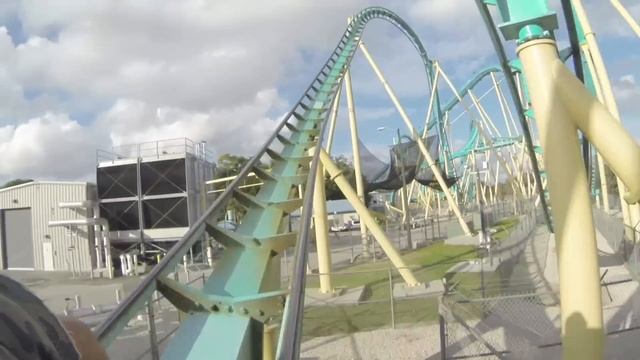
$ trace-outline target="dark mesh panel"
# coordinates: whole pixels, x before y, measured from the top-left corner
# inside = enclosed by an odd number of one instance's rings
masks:
[[[176,197],[174,198],[170,198],[147,200],[143,200],[143,215],[145,228],[150,229],[162,228],[183,227],[189,227],[188,216],[187,197]]]
[[[433,173],[424,160],[416,141],[406,142],[392,146],[389,152],[389,163],[385,163],[377,158],[359,141],[361,160],[362,172],[367,184],[367,191],[382,190],[397,190],[401,188],[403,183],[402,174],[404,173],[405,182],[408,183],[415,179],[422,184],[431,186],[434,181]],[[429,152],[434,159],[438,159],[438,139],[435,135],[427,138],[426,142]]]
[[[124,165],[101,167],[97,168],[97,179],[98,197],[101,199],[119,198],[137,196],[137,182],[136,178],[137,172],[137,168],[136,164],[128,164]]]
[[[144,195],[155,195],[177,193],[186,192],[186,183],[185,158],[180,159],[167,160],[147,162],[142,162],[140,170],[141,174],[142,191]]]
[[[126,201],[124,202],[102,203],[100,205],[100,216],[107,219],[109,224],[110,230],[139,230],[138,212],[137,201]]]

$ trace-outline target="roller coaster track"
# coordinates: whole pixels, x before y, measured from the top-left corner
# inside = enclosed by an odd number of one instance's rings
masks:
[[[396,14],[383,8],[370,7],[355,15],[329,58],[294,107],[279,124],[258,153],[249,160],[237,177],[132,293],[97,329],[96,334],[103,345],[108,346],[133,316],[142,310],[154,291],[159,291],[187,316],[163,352],[163,357],[169,359],[234,358],[256,358],[262,355],[262,338],[265,324],[271,324],[279,317],[286,303],[278,353],[280,358],[293,358],[299,350],[301,320],[304,292],[304,271],[312,205],[312,193],[322,140],[330,108],[368,22],[373,19],[385,20],[399,29],[416,48],[425,66],[427,77],[431,79],[431,63],[424,47],[415,32]],[[173,271],[183,255],[207,233],[226,248],[201,291],[166,277]],[[232,198],[246,208],[247,212],[241,224],[234,233],[216,226],[218,216]],[[280,284],[280,254],[284,249],[296,245],[295,279],[289,297]],[[264,184],[254,197],[237,189],[251,171],[263,180]],[[299,233],[286,231],[284,224],[285,215],[303,207]],[[263,156],[268,156],[272,163],[272,172],[267,172],[258,166]],[[302,200],[297,192],[299,184],[306,189]]]
[[[185,317],[161,355],[168,359],[203,359],[208,358],[249,359],[273,356],[270,330],[281,325],[276,356],[280,359],[297,359],[300,353],[308,247],[315,181],[322,178],[320,157],[341,189],[381,238],[385,237],[347,182],[321,148],[330,113],[354,54],[359,47],[367,54],[360,40],[368,22],[374,19],[386,20],[400,30],[415,47],[423,63],[435,106],[425,128],[437,127],[445,161],[452,161],[436,87],[439,68],[428,57],[425,49],[415,32],[396,14],[383,8],[370,7],[354,16],[328,59],[293,108],[279,124],[263,146],[184,236],[96,331],[101,344],[109,346],[131,319],[147,306],[154,292],[159,290]],[[628,165],[640,162],[640,147],[619,123],[619,115],[604,63],[580,0],[561,0],[572,46],[559,52],[553,32],[559,27],[556,14],[547,7],[546,0],[508,1],[475,0],[499,60],[499,66],[484,70],[461,89],[463,97],[486,75],[502,70],[518,118],[535,178],[535,185],[548,226],[552,230],[551,217],[546,203],[536,155],[543,148],[534,148],[528,121],[533,118],[534,108],[542,146],[551,155],[546,158],[547,184],[554,203],[554,218],[559,230],[556,240],[563,250],[558,253],[563,343],[566,359],[599,358],[602,354],[602,311],[595,234],[588,192],[590,187],[581,162],[589,169],[589,142],[618,177],[619,194],[630,204],[621,206],[625,225],[639,219],[640,168]],[[223,245],[225,249],[213,272],[200,290],[168,278],[184,254],[203,236],[210,236]],[[242,224],[233,232],[217,227],[217,219],[232,198],[247,209]],[[372,59],[367,57],[431,166],[436,165],[405,112]],[[280,253],[294,245],[296,250],[293,277],[288,290],[280,287]],[[509,144],[519,139],[487,136],[479,126],[463,150],[477,150],[479,135],[484,138],[484,146],[492,149]],[[576,73],[581,72],[580,47],[588,53],[594,79],[580,74],[576,77],[563,63],[571,55]],[[242,192],[240,186],[251,172],[264,182],[255,196]],[[517,40],[518,60],[509,61],[498,31],[508,41]],[[302,208],[298,232],[286,229],[287,215]],[[604,105],[582,84],[600,80]],[[451,209],[457,214],[463,228],[467,227],[450,192],[442,185]],[[503,22],[498,30],[487,5],[497,5]],[[523,103],[513,73],[520,72],[524,77]],[[272,171],[266,171],[260,166],[262,157],[270,158]],[[444,106],[445,113],[460,102],[459,91],[453,91],[459,97]],[[577,129],[584,134],[582,155],[578,150]],[[588,332],[571,324],[577,320],[590,326]],[[440,184],[444,183],[440,173],[433,170]],[[478,110],[477,99],[470,96]],[[574,8],[579,22],[573,19]]]

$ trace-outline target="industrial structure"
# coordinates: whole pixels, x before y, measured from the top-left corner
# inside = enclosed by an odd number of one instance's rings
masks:
[[[191,225],[200,217],[212,196],[207,196],[205,188],[207,181],[213,178],[214,168],[212,152],[206,148],[206,143],[196,143],[189,139],[182,138],[118,146],[108,150],[98,150],[96,176],[100,216],[107,220],[110,229],[109,237],[113,246],[121,250],[136,249],[142,253],[163,253],[185,234]]]
[[[0,268],[11,269],[82,272],[89,273],[96,267],[96,255],[94,250],[95,236],[93,226],[81,226],[82,221],[86,225],[87,219],[92,219],[94,215],[93,208],[86,208],[79,211],[59,207],[60,203],[72,201],[95,201],[95,185],[85,182],[67,182],[35,181],[0,190]],[[49,227],[50,221],[73,220],[78,223],[65,227]]]
[[[0,268],[9,269],[56,271],[67,271],[95,276],[113,277],[121,254],[131,252],[137,255],[164,253],[189,229],[215,195],[206,195],[205,182],[213,177],[212,152],[202,143],[195,143],[188,139],[174,139],[118,147],[109,152],[98,150],[97,185],[86,182],[65,182],[35,181],[0,190]]]

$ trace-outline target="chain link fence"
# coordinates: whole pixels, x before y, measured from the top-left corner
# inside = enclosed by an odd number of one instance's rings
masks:
[[[498,240],[493,239],[485,246],[480,248],[482,252],[479,262],[480,287],[470,287],[456,283],[451,283],[439,302],[439,312],[442,359],[487,358],[497,358],[514,357],[509,354],[517,354],[516,358],[537,358],[540,347],[559,341],[559,324],[554,323],[549,315],[558,309],[557,295],[541,287],[535,275],[544,273],[544,261],[539,260],[540,257],[546,258],[547,237],[536,237],[539,214],[531,202],[508,206],[502,205],[489,209],[497,214],[496,219],[514,215],[513,208],[518,217],[507,236]],[[546,249],[542,255],[535,253],[542,248]]]
[[[439,311],[442,359],[489,358],[510,358],[525,359],[560,358],[562,353],[560,331],[560,311],[558,295],[553,287],[544,284],[545,262],[539,260],[547,258],[547,237],[537,236],[545,227],[533,229],[534,235],[518,241],[518,232],[527,232],[527,226],[523,225],[511,233],[513,240],[499,243],[506,249],[513,249],[508,262],[502,262],[496,271],[489,270],[482,273],[487,280],[479,287],[465,287],[452,283],[440,300]],[[640,274],[640,247],[635,245],[640,238],[640,232],[623,224],[619,215],[607,213],[598,209],[594,209],[595,226],[613,250],[613,254],[601,249],[599,262],[603,268],[601,277],[603,312],[607,339],[606,356],[626,354],[635,345],[629,338],[635,336],[632,331],[640,329],[640,304],[637,300],[638,286],[635,282]],[[543,219],[540,211],[533,211],[525,217],[532,223],[542,224]],[[622,264],[626,265],[630,273],[607,270]],[[500,250],[495,249],[493,256],[499,256]],[[499,273],[500,276],[491,277],[491,273]]]
[[[536,358],[539,347],[558,342],[560,338],[559,325],[550,320],[548,313],[558,309],[554,294],[531,291],[518,294],[507,294],[485,297],[478,293],[468,292],[464,296],[460,291],[443,296],[439,309],[442,324],[443,348],[441,349],[442,359],[460,359],[476,357],[502,358],[509,354],[516,354],[519,359]]]
[[[606,238],[609,245],[615,252],[625,263],[631,274],[636,280],[640,279],[640,247],[635,246],[640,239],[640,231],[636,228],[631,227],[624,224],[620,213],[616,214],[609,214],[599,209],[594,208],[593,211],[595,224],[598,231]]]
[[[319,279],[323,274],[308,274],[303,327],[303,335],[305,339],[324,337],[339,334],[346,334],[376,329],[403,327],[436,322],[438,317],[438,297],[441,293],[442,286],[421,287],[428,290],[413,293],[406,287],[403,279],[396,268],[387,268],[372,266],[366,270],[331,273],[332,293],[321,293]],[[425,269],[418,267],[409,267],[416,276],[423,277],[445,271],[441,268]],[[449,266],[443,263],[443,267]]]

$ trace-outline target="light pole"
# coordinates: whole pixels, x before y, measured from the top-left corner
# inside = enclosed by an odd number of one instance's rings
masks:
[[[411,216],[410,205],[408,197],[408,193],[406,190],[406,184],[404,163],[403,159],[402,154],[398,152],[401,149],[399,147],[397,151],[393,151],[396,158],[396,162],[400,164],[400,174],[402,182],[402,187],[400,191],[401,200],[404,206],[404,210],[403,227],[407,234],[407,242],[409,247],[413,249],[413,245],[411,235]],[[397,139],[397,144],[400,145],[402,137],[401,136],[400,129],[396,127]],[[376,131],[383,131],[388,128],[384,127],[378,127]]]

